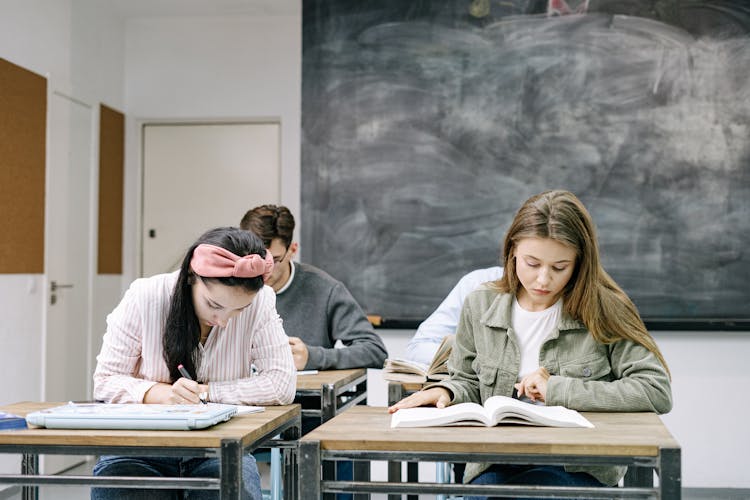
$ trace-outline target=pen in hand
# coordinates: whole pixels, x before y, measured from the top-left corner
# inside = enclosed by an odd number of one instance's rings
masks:
[[[177,368],[181,375],[185,378],[189,380],[194,380],[186,369],[182,364],[179,364]],[[207,393],[202,391],[199,395],[199,398],[202,404],[207,404]]]

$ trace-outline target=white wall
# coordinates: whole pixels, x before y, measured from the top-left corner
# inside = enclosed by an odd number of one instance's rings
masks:
[[[128,158],[127,167],[129,179],[126,195],[129,201],[126,247],[135,252],[139,245],[138,187],[140,183],[140,124],[149,121],[233,120],[274,119],[281,122],[281,202],[295,213],[299,213],[300,182],[299,165],[300,159],[301,27],[301,5],[297,5],[288,15],[239,16],[229,17],[162,17],[130,20],[127,24],[125,96],[129,122]],[[125,256],[130,265],[137,266],[137,254]],[[128,269],[127,274],[135,277],[137,269]],[[236,221],[228,221],[236,225],[243,214],[238,212]]]
[[[673,379],[674,409],[662,419],[682,447],[683,473],[683,485],[689,487],[715,487],[750,488],[750,477],[747,473],[747,448],[750,444],[750,428],[747,423],[750,406],[747,396],[750,383],[750,374],[746,367],[747,357],[750,352],[750,332],[729,333],[725,332],[655,332],[654,335],[670,367]]]

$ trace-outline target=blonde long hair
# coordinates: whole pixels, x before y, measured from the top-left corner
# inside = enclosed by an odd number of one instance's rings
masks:
[[[561,189],[541,193],[530,198],[519,209],[506,234],[503,247],[504,272],[502,278],[495,282],[495,287],[499,292],[517,294],[521,286],[516,271],[514,251],[520,240],[531,237],[551,239],[574,249],[577,255],[575,269],[563,292],[563,308],[568,315],[583,322],[596,340],[604,344],[610,344],[623,339],[628,339],[643,346],[656,355],[669,374],[669,369],[656,343],[647,330],[634,304],[627,295],[608,274],[601,265],[595,226],[589,213],[582,203],[573,193]]]

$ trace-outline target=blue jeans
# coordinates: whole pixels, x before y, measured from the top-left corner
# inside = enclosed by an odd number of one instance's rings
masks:
[[[600,487],[605,486],[588,473],[578,472],[566,472],[562,466],[505,465],[501,464],[495,464],[471,481],[471,484],[488,485],[494,485],[498,484],[509,485],[560,486],[595,486]],[[466,496],[464,500],[482,500],[495,497]]]
[[[197,477],[220,478],[220,460],[216,458],[143,457],[117,456],[102,456],[93,469],[94,476],[129,476],[152,477]],[[183,490],[112,488],[91,488],[91,500],[152,500],[156,499],[181,500],[214,500],[219,498],[219,492],[215,490]],[[243,487],[242,500],[261,500],[260,478],[255,459],[252,455],[244,455],[242,466]]]

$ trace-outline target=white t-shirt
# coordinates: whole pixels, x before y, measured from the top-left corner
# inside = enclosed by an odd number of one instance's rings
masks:
[[[557,327],[562,309],[562,298],[550,307],[541,311],[528,311],[522,308],[515,297],[512,306],[512,327],[516,334],[521,354],[521,362],[518,380],[539,368],[539,356],[541,345]]]

